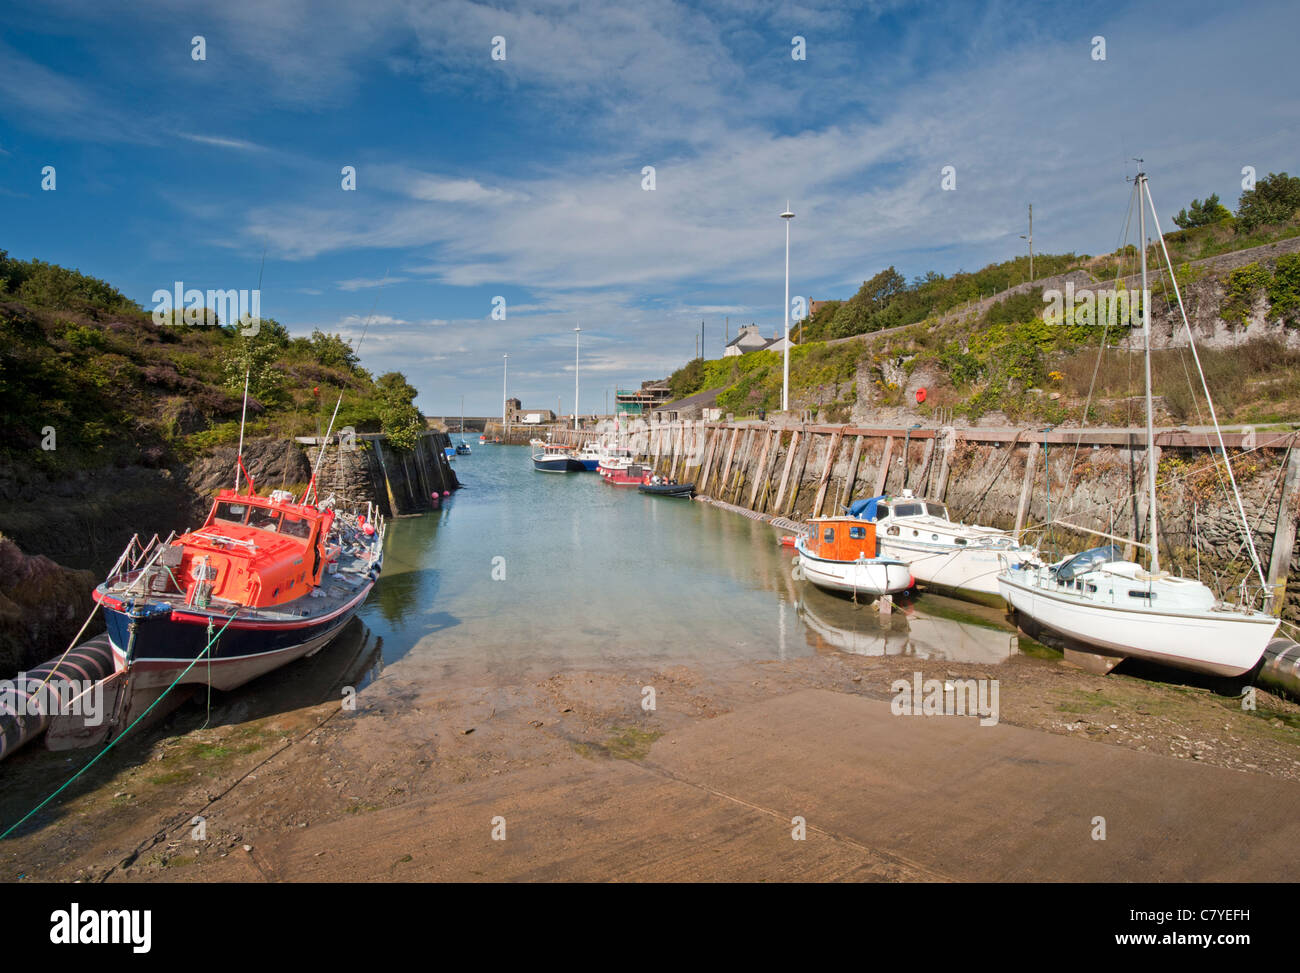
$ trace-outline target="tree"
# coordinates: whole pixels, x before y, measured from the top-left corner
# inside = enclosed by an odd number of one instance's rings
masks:
[[[418,393],[401,372],[389,372],[380,376],[375,384],[379,400],[379,414],[383,431],[387,437],[389,445],[397,449],[411,450],[415,447],[419,433],[424,427],[423,418],[412,402]]]
[[[1231,216],[1231,212],[1221,204],[1217,194],[1212,194],[1203,201],[1194,199],[1189,209],[1182,209],[1173,219],[1174,223],[1183,229],[1190,229],[1211,224]]]
[[[1258,226],[1273,223],[1282,223],[1294,219],[1300,207],[1300,177],[1290,177],[1284,172],[1279,174],[1270,173],[1268,177],[1257,182],[1254,188],[1241,193],[1237,215],[1237,224],[1241,231],[1248,232]]]
[[[314,330],[310,339],[313,354],[325,366],[354,371],[360,359],[349,344],[341,335],[324,333],[319,330]]]
[[[236,334],[233,346],[223,359],[226,387],[242,395],[246,373],[248,377],[248,393],[264,405],[270,405],[276,399],[283,385],[283,372],[277,367],[280,349],[273,331],[264,330],[255,335]]]

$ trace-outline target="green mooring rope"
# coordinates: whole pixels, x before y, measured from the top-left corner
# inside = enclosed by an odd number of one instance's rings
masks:
[[[205,647],[154,702],[120,734],[116,737],[88,763],[45,799],[0,835],[0,840],[3,840],[49,803],[103,757],[161,702],[200,659],[207,655],[215,642],[234,618],[236,614],[232,614],[210,640]]]

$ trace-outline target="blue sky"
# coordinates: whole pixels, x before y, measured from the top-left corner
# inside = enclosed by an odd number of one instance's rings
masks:
[[[510,353],[510,391],[532,406],[573,408],[573,326],[582,325],[582,411],[603,410],[606,390],[665,375],[691,356],[703,317],[709,357],[720,355],[725,320],[780,329],[784,282],[783,206],[792,203],[791,293],[819,299],[850,296],[862,280],[891,263],[907,275],[972,269],[1022,252],[1026,203],[1034,203],[1036,251],[1106,252],[1118,243],[1135,156],[1143,156],[1163,218],[1212,191],[1235,207],[1243,169],[1300,172],[1300,102],[1293,91],[1297,4],[863,3],[426,3],[413,0],[227,0],[220,4],[51,0],[28,9],[0,8],[0,246],[17,258],[41,257],[106,279],[149,308],[154,289],[255,287],[265,250],[261,309],[300,335],[317,328],[356,337],[372,317],[360,356],[375,373],[400,368],[420,390],[418,405],[432,414],[500,412],[502,353]],[[56,166],[57,190],[40,191],[44,165]],[[341,190],[342,166],[356,167],[357,191]],[[943,166],[956,167],[957,190],[940,190]],[[491,320],[493,297],[506,298],[507,320]],[[806,38],[806,61],[791,59],[793,36]],[[644,165],[656,167],[656,190],[641,189]],[[491,59],[492,37],[505,37],[505,61]],[[207,60],[192,59],[193,36],[204,36]],[[1106,38],[1106,61],[1091,58],[1096,35]]]

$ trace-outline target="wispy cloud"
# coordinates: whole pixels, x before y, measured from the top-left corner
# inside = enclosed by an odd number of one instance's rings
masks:
[[[193,142],[220,147],[250,152],[263,152],[267,151],[265,147],[244,140],[202,135],[182,132],[178,133],[179,137]]]

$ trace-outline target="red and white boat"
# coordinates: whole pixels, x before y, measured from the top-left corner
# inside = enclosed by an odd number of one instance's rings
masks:
[[[899,559],[880,555],[874,523],[865,522],[853,516],[818,517],[809,521],[810,533],[797,539],[795,545],[798,552],[792,569],[796,580],[804,578],[822,589],[870,597],[892,594],[906,590],[913,585],[914,580],[907,564]]]
[[[290,662],[318,651],[339,634],[368,596],[381,572],[385,526],[381,515],[336,510],[332,498],[316,499],[314,479],[297,503],[290,492],[278,490],[267,496],[257,496],[250,476],[245,494],[236,489],[219,491],[204,524],[193,530],[143,545],[134,537],[107,579],[95,589],[93,597],[103,608],[116,671],[105,681],[112,705],[107,729],[126,728],[174,685],[201,684],[228,691]]]
[[[619,465],[606,470],[602,468],[601,473],[606,483],[616,486],[639,486],[652,484],[653,471],[648,467],[633,463],[625,465]]]

